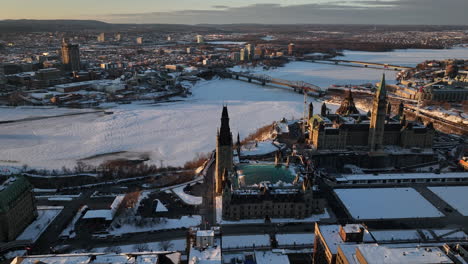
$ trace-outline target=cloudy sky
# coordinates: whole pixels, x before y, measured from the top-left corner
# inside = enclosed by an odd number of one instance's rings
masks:
[[[170,0],[26,0],[1,0],[0,19],[95,19],[108,22],[119,23],[163,23],[196,24],[204,23],[215,24],[244,23],[287,24],[304,23],[345,24],[397,24],[468,25],[468,0],[320,0]]]

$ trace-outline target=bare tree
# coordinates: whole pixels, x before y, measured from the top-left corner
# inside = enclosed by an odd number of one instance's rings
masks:
[[[168,241],[162,241],[158,243],[160,249],[164,250],[162,251],[167,251],[173,247],[174,245],[171,241],[167,240]]]
[[[150,251],[149,246],[146,244],[138,244],[134,245],[133,249],[138,252],[141,252]]]

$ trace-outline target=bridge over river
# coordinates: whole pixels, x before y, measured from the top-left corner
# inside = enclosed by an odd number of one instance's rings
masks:
[[[254,81],[263,85],[272,84],[293,90],[294,91],[300,93],[306,93],[311,96],[322,96],[325,92],[325,90],[313,84],[308,83],[301,81],[293,81],[277,78],[273,78],[270,76],[262,74],[253,74],[246,72],[239,72],[227,71],[228,74],[232,79],[245,81],[252,82]]]

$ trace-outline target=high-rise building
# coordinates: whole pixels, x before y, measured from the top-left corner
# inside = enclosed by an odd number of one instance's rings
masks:
[[[295,45],[294,43],[290,43],[288,46],[288,54],[289,56],[293,56],[295,52]]]
[[[100,42],[105,42],[105,33],[100,33],[97,37],[97,41]]]
[[[203,44],[205,41],[203,36],[201,35],[197,35],[196,38],[198,44]]]
[[[117,41],[117,42],[121,41],[121,34],[119,33],[118,32],[115,36],[115,41]]]
[[[231,59],[236,62],[238,62],[242,59],[241,58],[240,52],[235,52],[231,54]]]
[[[248,53],[247,49],[243,48],[245,49],[241,49],[240,52],[240,61],[248,61]]]
[[[136,39],[136,43],[140,45],[143,44],[143,38],[141,37],[137,37]]]
[[[254,59],[255,55],[255,45],[253,44],[247,44],[245,48],[247,52],[248,60],[251,61]]]
[[[12,177],[6,178],[4,176],[0,178],[0,242],[6,242],[15,240],[18,235],[22,233],[25,228],[37,217],[37,210],[31,184],[23,177]]]
[[[216,154],[216,169],[215,173],[216,185],[216,192],[222,194],[224,177],[227,177],[226,172],[231,172],[233,168],[233,143],[232,134],[230,130],[228,113],[227,106],[223,106],[221,121],[221,126],[219,130],[217,135]]]
[[[77,44],[73,44],[67,43],[64,39],[62,42],[61,52],[62,62],[66,71],[79,71],[80,69],[80,60],[79,45]]]
[[[375,96],[371,113],[371,117],[369,131],[369,143],[370,151],[374,151],[382,149],[383,144],[384,130],[386,117],[387,107],[387,95],[386,90],[385,75],[383,75],[378,89]]]

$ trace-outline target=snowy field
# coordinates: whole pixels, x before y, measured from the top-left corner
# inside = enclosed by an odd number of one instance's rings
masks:
[[[0,121],[6,121],[22,119],[44,117],[73,114],[92,112],[96,110],[90,109],[79,109],[59,108],[51,106],[47,106],[43,107],[39,106],[21,106],[16,108],[12,107],[0,106]]]
[[[34,242],[36,241],[52,222],[62,210],[63,206],[47,207],[37,206],[38,216],[35,221],[28,226],[16,239],[19,240],[30,240]]]
[[[457,48],[443,50],[433,49],[401,49],[390,52],[375,52],[353,51],[345,51],[343,57],[336,57],[340,59],[354,60],[392,64],[396,65],[413,67],[426,60],[440,60],[457,58],[458,59],[468,59],[468,48],[456,47]]]
[[[468,216],[468,202],[467,198],[468,190],[468,186],[455,186],[451,187],[428,187],[430,191],[434,192],[438,196],[459,212],[464,216]]]
[[[85,161],[93,164],[118,157],[135,158],[150,157],[150,163],[159,165],[160,161],[165,165],[179,166],[194,158],[196,153],[205,153],[214,150],[216,130],[219,126],[222,104],[228,104],[232,131],[235,136],[239,131],[242,138],[258,128],[283,118],[301,117],[303,113],[303,96],[281,88],[263,87],[259,85],[233,80],[214,80],[198,82],[193,89],[193,96],[177,102],[154,104],[140,102],[127,105],[114,106],[112,115],[96,114],[79,115],[3,124],[0,128],[0,166],[21,166],[26,163],[31,167],[54,169],[65,167],[73,168],[78,160],[90,158]],[[382,70],[338,66],[300,62],[292,62],[283,67],[267,71],[257,68],[254,72],[296,81],[304,81],[324,87],[334,84],[360,84],[368,82],[377,82],[381,79]],[[459,58],[468,58],[468,48],[457,48],[450,50],[413,50],[377,53],[373,52],[345,52],[345,58],[401,64],[406,63],[414,65],[426,59]],[[0,112],[0,120],[9,120],[74,113],[88,110],[25,107],[11,108],[1,107]],[[394,79],[395,72],[387,70],[387,81]],[[320,109],[321,101],[314,101],[314,109]],[[328,105],[333,112],[338,106]]]
[[[78,160],[101,154],[106,154],[124,151],[149,155],[151,163],[159,165],[159,160],[163,160],[164,165],[179,166],[194,158],[196,153],[207,153],[215,148],[216,131],[220,124],[220,117],[223,103],[228,104],[232,132],[244,137],[258,128],[282,118],[300,117],[303,113],[303,96],[283,89],[263,87],[258,85],[232,80],[200,81],[193,89],[194,95],[184,101],[152,105],[140,104],[121,105],[112,110],[114,115],[92,114],[80,115],[24,122],[3,124],[0,128],[0,146],[2,150],[0,157],[0,165],[17,165],[27,164],[31,167],[53,168],[58,169],[63,166],[74,167]],[[315,102],[315,108],[320,109],[321,102]],[[336,105],[329,108],[336,109]]]
[[[445,216],[440,212],[419,194],[418,192],[411,188],[374,188],[372,189],[336,189],[335,192],[354,219],[386,219],[409,218],[440,217]]]

